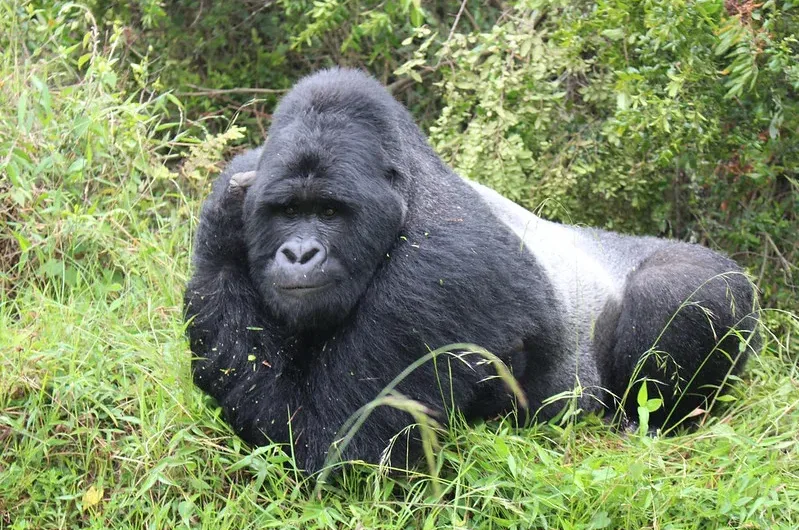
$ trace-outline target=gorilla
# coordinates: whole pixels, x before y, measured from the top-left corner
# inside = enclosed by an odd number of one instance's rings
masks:
[[[545,221],[480,184],[459,177],[436,155],[408,112],[376,80],[357,70],[329,69],[302,79],[278,104],[265,145],[235,157],[215,183],[201,213],[185,301],[194,383],[217,400],[234,431],[249,444],[288,443],[298,466],[310,473],[320,470],[346,422],[407,368],[434,350],[457,343],[477,344],[498,357],[511,372],[525,398],[520,401],[486,359],[459,350],[410,369],[394,390],[423,405],[433,417],[446,418],[456,412],[471,422],[521,410],[521,422],[552,420],[565,404],[551,397],[567,395],[582,412],[622,410],[637,419],[636,389],[643,380],[664,401],[648,420],[654,428],[675,425],[698,408],[704,408],[759,347],[755,291],[739,267],[728,258],[698,245],[649,237],[636,237]],[[384,405],[374,409],[340,453],[340,458],[402,465],[420,446],[411,413]]]

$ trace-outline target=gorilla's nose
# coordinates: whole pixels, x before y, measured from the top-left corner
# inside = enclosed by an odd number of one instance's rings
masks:
[[[301,269],[307,271],[312,270],[325,261],[326,253],[324,246],[314,238],[301,239],[297,238],[284,243],[277,252],[277,256],[280,266],[296,270]]]

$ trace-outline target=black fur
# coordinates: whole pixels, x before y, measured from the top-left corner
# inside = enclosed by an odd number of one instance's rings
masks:
[[[319,470],[340,427],[407,366],[436,347],[465,342],[475,343],[498,355],[517,377],[538,420],[551,417],[559,408],[541,406],[548,397],[581,385],[585,389],[578,401],[584,411],[614,405],[611,394],[622,395],[639,359],[655,342],[672,356],[684,378],[711,354],[700,375],[702,384],[718,385],[745,360],[734,339],[722,343],[735,362],[711,350],[732,326],[753,330],[754,317],[739,325],[738,320],[752,311],[755,293],[734,263],[706,249],[690,245],[545,224],[545,229],[567,231],[579,240],[579,248],[610,278],[607,289],[584,304],[570,294],[569,281],[546,260],[562,251],[557,245],[538,245],[522,233],[535,217],[487,190],[457,177],[434,153],[408,113],[376,81],[356,71],[332,69],[301,80],[279,105],[265,146],[235,158],[218,180],[202,211],[194,255],[194,271],[185,298],[195,383],[218,400],[235,431],[250,444],[294,441],[295,461],[309,472]],[[440,358],[412,372],[397,389],[443,417],[457,409],[472,421],[510,410],[513,400],[490,366],[472,357],[462,360]],[[377,461],[393,437],[413,422],[410,414],[382,406],[362,425],[343,457]],[[672,315],[697,287],[714,275],[730,272],[729,278],[710,281],[693,296],[713,312],[709,320],[694,306],[683,312],[660,335]],[[662,380],[667,406],[676,402],[670,376],[648,362],[642,367],[646,376]],[[234,174],[256,170],[254,182],[248,190],[229,184]],[[710,391],[702,389],[700,398],[684,398],[679,413],[692,410]],[[404,457],[406,448],[400,441],[392,454]],[[588,277],[577,269],[573,278]]]

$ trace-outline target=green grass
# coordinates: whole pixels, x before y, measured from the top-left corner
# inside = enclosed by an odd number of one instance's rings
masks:
[[[563,426],[540,426],[519,432],[499,423],[456,429],[436,458],[441,469],[438,494],[429,478],[394,479],[368,468],[314,494],[314,485],[283,465],[288,458],[274,446],[253,451],[241,446],[190,381],[189,357],[180,316],[181,291],[186,278],[189,226],[164,224],[131,240],[120,235],[113,250],[129,254],[137,270],[109,292],[99,279],[69,289],[52,283],[19,285],[16,300],[2,302],[0,375],[0,519],[9,528],[115,527],[280,528],[531,528],[713,528],[717,527],[796,528],[799,523],[799,448],[796,441],[799,412],[799,369],[776,342],[751,363],[728,408],[691,434],[662,439],[615,433],[593,417]]]
[[[297,474],[280,447],[245,448],[219,418],[218,411],[192,386],[181,309],[196,212],[221,148],[236,135],[202,142],[163,118],[169,98],[130,97],[111,79],[113,48],[105,56],[86,47],[64,48],[72,37],[79,44],[83,34],[57,33],[45,19],[39,28],[0,4],[0,144],[0,504],[0,528],[430,528],[798,528],[799,522],[799,355],[795,341],[799,326],[793,315],[767,311],[767,323],[774,330],[763,353],[751,361],[731,400],[693,433],[666,438],[619,434],[592,416],[518,431],[503,423],[454,427],[434,454],[437,475],[391,476],[364,465],[321,487]],[[22,43],[22,36],[43,35],[38,47]],[[178,168],[173,162],[185,156],[190,159]],[[95,55],[78,65],[86,52]]]

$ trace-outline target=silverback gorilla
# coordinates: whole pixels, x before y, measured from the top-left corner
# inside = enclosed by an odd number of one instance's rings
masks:
[[[584,411],[625,409],[637,419],[635,397],[619,402],[631,382],[646,378],[665,402],[650,418],[650,426],[671,425],[710,399],[729,374],[738,372],[757,342],[754,290],[735,262],[702,246],[646,237],[634,237],[546,222],[487,188],[459,177],[437,157],[407,111],[377,81],[358,71],[332,68],[301,80],[279,103],[265,145],[236,157],[218,179],[201,213],[185,307],[195,383],[218,401],[234,430],[250,444],[292,443],[297,465],[309,472],[320,470],[341,426],[410,364],[437,348],[456,343],[474,343],[497,355],[510,369],[530,403],[524,418],[547,421],[563,407],[544,404],[548,397],[579,388],[577,405]],[[456,411],[471,421],[512,411],[514,399],[490,363],[464,356],[424,364],[401,381],[396,391],[419,402],[442,418]],[[393,407],[379,407],[362,424],[341,457],[376,462],[393,441],[390,462],[401,465],[419,442],[396,435],[414,423],[410,414]]]

